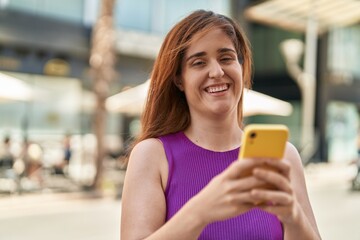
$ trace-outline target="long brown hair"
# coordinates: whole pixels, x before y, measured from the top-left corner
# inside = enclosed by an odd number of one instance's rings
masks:
[[[244,86],[250,88],[251,84],[251,77],[252,57],[248,41],[239,25],[226,16],[209,11],[197,10],[186,17],[174,26],[166,36],[154,64],[146,105],[142,117],[142,130],[135,144],[145,139],[157,137],[167,134],[184,130],[190,125],[190,117],[189,108],[183,92],[179,90],[175,84],[175,78],[181,74],[181,63],[187,49],[191,43],[195,34],[205,34],[215,28],[220,28],[227,34],[232,41],[237,52],[240,63],[243,68],[243,76]],[[238,120],[240,127],[242,124],[243,113],[242,115],[243,93],[238,104]]]

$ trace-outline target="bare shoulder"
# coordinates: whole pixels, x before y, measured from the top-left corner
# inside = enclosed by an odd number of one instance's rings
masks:
[[[158,139],[154,138],[150,138],[145,140],[144,140],[135,145],[130,155],[128,169],[128,171],[132,172],[136,172],[136,175],[140,175],[145,176],[150,174],[154,177],[160,177],[164,185],[167,179],[167,169],[168,169],[166,157],[164,149],[162,142]]]
[[[150,166],[153,170],[153,168],[159,166],[161,163],[161,158],[165,158],[165,153],[161,141],[155,138],[151,138],[142,141],[135,145],[135,146],[131,152],[129,160],[129,164],[128,168],[130,169],[135,168],[139,171],[139,168],[148,169],[148,171]]]
[[[136,159],[139,157],[148,159],[152,160],[154,156],[165,155],[164,151],[163,146],[160,140],[155,138],[150,138],[142,141],[137,144],[136,144],[131,153],[130,158],[130,162],[132,159]],[[132,160],[135,161],[137,160]]]
[[[285,152],[285,159],[287,159],[292,167],[302,171],[302,163],[301,158],[298,151],[294,145],[292,143],[288,142],[287,141]]]

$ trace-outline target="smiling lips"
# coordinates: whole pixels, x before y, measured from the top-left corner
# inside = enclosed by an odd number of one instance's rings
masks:
[[[229,84],[220,84],[222,85],[211,86],[206,88],[205,90],[209,93],[214,93],[226,91],[229,88]]]

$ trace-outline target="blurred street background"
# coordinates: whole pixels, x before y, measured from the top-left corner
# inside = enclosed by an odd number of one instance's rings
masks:
[[[55,240],[65,239],[120,240],[120,225],[121,199],[109,195],[100,198],[88,193],[80,193],[60,193],[52,194],[46,193],[4,197],[0,198],[0,238],[6,240],[20,240],[27,239],[46,240],[50,239]],[[305,169],[310,198],[321,235],[324,240],[337,240],[341,239],[354,240],[359,240],[360,230],[358,226],[360,210],[360,192],[352,191],[349,184],[355,170],[353,166],[338,164],[310,164]]]
[[[276,123],[288,125],[290,132],[290,140],[301,154],[306,175],[310,197],[323,239],[360,239],[360,231],[357,223],[360,216],[360,122],[360,1],[354,0],[199,0],[195,1],[157,0],[0,0],[0,239],[119,239],[120,204],[123,181],[126,171],[125,157],[127,147],[140,131],[140,119],[148,87],[151,68],[165,34],[180,19],[196,9],[206,9],[227,15],[239,22],[248,36],[252,47],[254,62],[253,88],[244,92],[244,123]]]

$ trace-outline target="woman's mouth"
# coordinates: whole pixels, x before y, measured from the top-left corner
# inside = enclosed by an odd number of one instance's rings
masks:
[[[204,89],[209,93],[215,93],[222,92],[228,90],[229,86],[229,84],[220,84],[222,85],[210,86]]]

